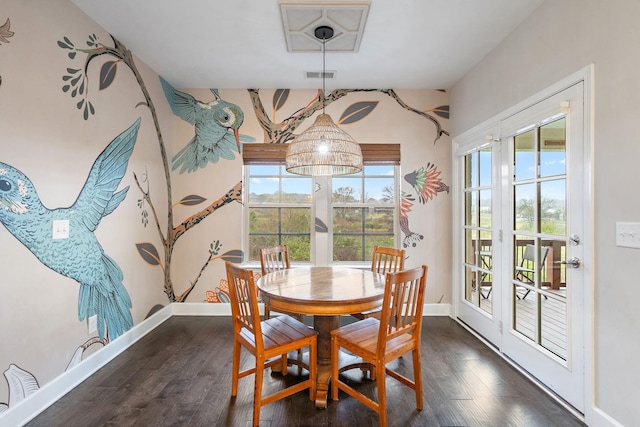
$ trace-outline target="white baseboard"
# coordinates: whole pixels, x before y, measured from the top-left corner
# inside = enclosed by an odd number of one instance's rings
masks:
[[[620,423],[618,422],[606,413],[599,408],[595,407],[593,410],[593,420],[592,427],[625,427]]]
[[[0,414],[0,427],[12,427],[24,425],[109,362],[148,333],[172,316],[231,316],[230,304],[192,303],[172,303],[152,315],[110,343],[102,349],[91,355],[76,366],[58,376],[29,397]],[[423,316],[450,316],[450,304],[424,304]]]
[[[230,304],[193,303],[172,303],[173,311],[173,315],[188,316],[230,316],[231,314]],[[424,304],[423,311],[423,316],[450,316],[451,308],[450,304]],[[260,303],[260,312],[262,313],[263,306]]]
[[[39,414],[75,387],[121,353],[172,315],[172,306],[170,305],[160,310],[131,329],[112,341],[102,349],[92,354],[80,363],[44,385],[37,391],[19,403],[11,406],[8,410],[0,414],[0,427],[10,427],[21,426],[28,422]]]

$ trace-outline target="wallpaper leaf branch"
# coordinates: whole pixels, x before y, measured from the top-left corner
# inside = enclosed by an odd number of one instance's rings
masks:
[[[436,129],[436,136],[434,140],[434,144],[444,135],[449,136],[449,132],[443,129],[437,118],[427,112],[413,108],[404,102],[393,89],[338,89],[331,91],[326,97],[319,89],[317,97],[306,106],[279,123],[275,123],[275,113],[273,121],[266,113],[261,99],[259,95],[259,89],[248,89],[256,117],[265,133],[265,142],[278,144],[290,142],[296,137],[294,133],[300,124],[325,107],[351,93],[358,92],[377,92],[386,94],[396,101],[403,108],[419,115],[432,122]],[[337,124],[352,123],[362,119],[374,109],[377,103],[365,103],[352,104],[343,114]],[[281,89],[276,92],[273,105],[275,110],[281,107],[286,99],[287,94]],[[444,107],[437,107],[438,112],[442,112]]]
[[[89,93],[89,65],[95,59],[105,54],[117,59],[105,61],[100,68],[99,79],[99,90],[106,90],[116,78],[119,64],[124,64],[131,70],[142,92],[145,101],[135,106],[144,105],[149,108],[154,124],[166,180],[167,214],[166,232],[162,230],[162,222],[153,203],[146,179],[146,173],[144,180],[147,184],[147,190],[143,189],[139,178],[134,174],[134,179],[142,197],[138,205],[142,209],[143,225],[147,225],[148,214],[145,206],[149,205],[164,253],[161,257],[154,244],[148,242],[136,245],[139,254],[148,264],[162,267],[164,279],[163,287],[169,302],[184,302],[197,282],[202,272],[198,273],[196,280],[188,285],[186,290],[176,297],[171,272],[171,264],[175,243],[179,237],[218,209],[230,203],[241,199],[242,183],[240,182],[219,199],[213,202],[206,208],[190,216],[175,227],[171,186],[171,170],[156,110],[148,90],[135,64],[132,53],[112,35],[113,47],[101,43],[95,34],[90,34],[86,43],[89,48],[78,48],[67,36],[57,43],[59,47],[68,51],[68,57],[73,61],[79,52],[86,54],[82,68],[67,67],[67,73],[62,78],[65,83],[62,90],[70,94],[72,98],[83,97],[76,103],[77,109],[82,110],[85,121],[95,113],[95,108],[88,99]],[[232,128],[238,141],[237,129],[242,122],[242,112],[234,110],[235,116],[231,118],[222,115],[222,121],[232,123],[226,128]],[[189,169],[187,161],[174,163],[174,169],[181,165]],[[183,111],[179,102],[173,102],[170,107]],[[189,196],[192,204],[197,200],[193,196]],[[220,155],[225,158],[229,158],[225,151]],[[217,91],[212,91],[218,100]],[[206,157],[205,162],[210,161],[211,157]],[[230,111],[222,109],[226,114]],[[206,199],[196,196],[202,200]]]

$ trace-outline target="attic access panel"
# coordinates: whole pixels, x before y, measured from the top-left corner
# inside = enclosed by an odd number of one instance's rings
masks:
[[[318,26],[326,25],[334,29],[334,37],[326,42],[326,51],[343,52],[358,52],[361,41],[371,1],[354,1],[349,3],[337,4],[333,3],[321,4],[301,1],[279,0],[280,7],[286,44],[288,52],[322,52],[322,42],[315,37],[314,31]]]

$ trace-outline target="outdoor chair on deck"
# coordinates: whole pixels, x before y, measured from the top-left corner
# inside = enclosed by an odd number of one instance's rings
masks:
[[[523,253],[520,265],[515,267],[515,279],[522,282],[535,286],[535,246],[531,244],[527,244]],[[541,278],[543,268],[545,264],[546,259],[549,248],[543,245],[540,250],[540,262],[538,272]],[[519,299],[525,299],[531,291],[531,289],[526,289],[526,291],[522,296],[516,295]]]
[[[226,261],[227,278],[229,285],[234,333],[232,379],[232,397],[237,395],[239,378],[255,374],[253,406],[253,426],[259,425],[261,407],[268,404],[303,390],[309,389],[309,398],[315,400],[316,384],[316,370],[317,332],[288,315],[278,316],[261,322],[258,307],[256,288],[252,271],[239,267]],[[264,369],[282,363],[283,372],[286,372],[286,360],[280,356],[291,351],[303,349],[309,347],[309,378],[293,385],[266,396],[262,396]],[[240,359],[242,346],[255,357],[255,366],[240,372]]]
[[[423,265],[422,267],[387,274],[381,315],[380,319],[370,317],[332,331],[331,336],[332,367],[331,396],[333,400],[338,400],[338,392],[342,390],[379,414],[380,426],[387,427],[386,373],[415,391],[416,406],[420,411],[423,407],[420,348],[423,306],[427,267]],[[377,395],[377,402],[340,380],[339,353],[341,347],[372,366],[376,373]],[[410,352],[412,353],[413,375],[414,379],[412,380],[387,367],[386,364]]]

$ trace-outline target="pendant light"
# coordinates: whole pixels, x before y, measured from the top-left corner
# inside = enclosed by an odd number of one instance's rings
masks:
[[[288,145],[285,162],[287,172],[300,175],[345,175],[361,172],[363,165],[362,153],[358,143],[347,133],[337,126],[329,115],[325,113],[325,46],[326,40],[331,39],[335,33],[330,26],[320,26],[315,29],[315,37],[322,40],[323,64],[323,71],[322,75],[323,83],[322,93],[323,99],[323,112],[316,119],[312,126],[298,136]]]

